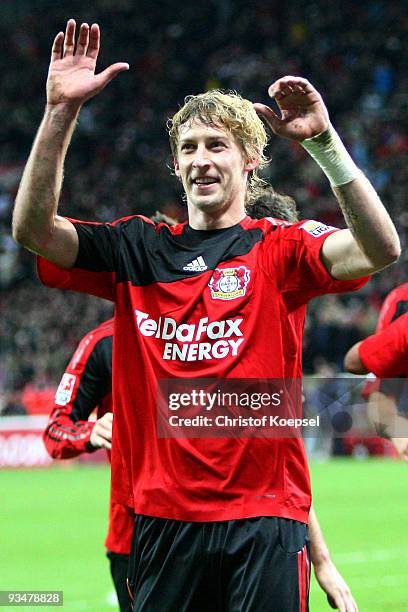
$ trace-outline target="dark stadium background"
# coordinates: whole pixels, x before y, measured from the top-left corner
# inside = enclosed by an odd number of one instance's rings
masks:
[[[83,109],[67,160],[60,212],[83,220],[109,221],[133,213],[152,214],[157,208],[184,221],[185,211],[178,182],[171,174],[165,123],[187,96],[213,87],[232,88],[254,101],[267,102],[267,85],[284,74],[304,75],[322,92],[334,123],[355,159],[376,187],[398,227],[404,252],[399,263],[374,277],[364,289],[352,295],[320,298],[310,304],[304,344],[304,372],[328,377],[342,370],[343,354],[356,341],[373,331],[381,300],[393,287],[408,280],[406,250],[408,215],[406,207],[408,134],[407,11],[402,0],[279,2],[263,0],[152,1],[120,0],[1,0],[0,11],[0,414],[4,415],[32,410],[47,413],[54,389],[77,342],[90,329],[111,314],[111,305],[92,297],[43,289],[36,278],[34,257],[14,244],[10,231],[12,207],[21,173],[45,105],[45,83],[52,39],[69,18],[101,24],[102,36],[99,70],[116,61],[129,61],[130,71],[121,75]],[[109,478],[106,469],[69,467],[40,470],[0,470],[2,498],[0,509],[2,546],[5,562],[0,574],[0,588],[65,588],[67,603],[65,609],[98,612],[111,609],[105,600],[111,587],[103,547]],[[364,612],[406,611],[407,540],[405,531],[407,500],[404,466],[400,463],[341,461],[311,464],[318,512],[334,557]],[[272,136],[268,154],[273,159],[265,175],[279,191],[295,197],[302,216],[345,227],[326,178],[300,147]],[[7,438],[1,439],[0,431],[0,466],[18,465],[23,455],[27,465],[48,464],[37,433],[31,447],[22,434],[8,455]],[[314,583],[312,590],[312,610],[327,610],[325,598]]]
[[[136,212],[149,215],[157,209],[184,220],[185,216],[179,185],[166,165],[169,161],[165,123],[187,94],[215,87],[234,88],[252,100],[265,101],[268,83],[285,74],[300,74],[311,80],[323,94],[334,122],[355,159],[374,183],[391,213],[405,245],[408,225],[408,213],[405,209],[407,177],[407,74],[406,13],[403,2],[356,2],[340,0],[321,2],[208,1],[199,4],[188,0],[179,5],[169,1],[154,2],[125,0],[84,2],[3,0],[0,9],[0,67],[2,78],[0,93],[0,293],[1,299],[0,338],[2,404],[8,403],[4,393],[20,390],[29,383],[32,387],[54,385],[79,337],[111,312],[108,305],[83,295],[64,295],[41,288],[36,279],[33,256],[15,246],[10,235],[11,209],[21,172],[42,114],[45,100],[45,82],[52,38],[71,15],[79,21],[98,21],[103,32],[99,69],[117,60],[129,61],[131,68],[84,107],[67,160],[61,212],[85,220],[110,220]],[[304,366],[307,373],[341,370],[343,353],[354,342],[372,331],[381,299],[394,286],[408,279],[404,255],[398,264],[378,275],[359,294],[316,300],[308,310]],[[344,226],[327,181],[318,168],[298,146],[272,136],[269,151],[272,162],[265,175],[278,190],[296,198],[302,216]]]

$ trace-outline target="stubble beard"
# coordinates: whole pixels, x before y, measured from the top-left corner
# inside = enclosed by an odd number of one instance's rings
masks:
[[[193,207],[198,209],[204,212],[209,211],[213,211],[221,208],[224,203],[225,199],[222,194],[218,196],[215,196],[210,198],[206,197],[198,197],[192,196],[189,198],[191,203]]]

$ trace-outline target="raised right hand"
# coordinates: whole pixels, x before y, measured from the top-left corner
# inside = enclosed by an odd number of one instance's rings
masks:
[[[129,64],[121,62],[113,64],[96,76],[95,71],[100,45],[100,32],[98,24],[94,24],[90,27],[85,22],[81,25],[75,49],[75,37],[76,21],[71,18],[67,23],[65,34],[60,31],[54,39],[47,83],[47,103],[51,106],[62,104],[78,108],[86,101],[98,93],[114,78],[121,72],[129,69]]]

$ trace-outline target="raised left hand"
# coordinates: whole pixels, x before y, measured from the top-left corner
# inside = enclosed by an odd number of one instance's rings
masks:
[[[276,135],[292,140],[299,141],[315,136],[326,130],[329,124],[329,117],[327,109],[319,92],[304,78],[292,76],[286,76],[272,83],[268,90],[269,96],[275,100],[280,111],[280,116],[268,106],[260,103],[255,103],[254,107],[257,113],[263,117]]]

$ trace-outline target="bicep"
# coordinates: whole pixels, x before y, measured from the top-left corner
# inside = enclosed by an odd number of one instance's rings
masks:
[[[31,249],[39,255],[61,268],[70,268],[74,265],[78,255],[79,245],[78,235],[74,225],[71,221],[63,217],[57,216],[55,219],[55,224],[52,232],[48,240],[44,244]]]
[[[326,269],[333,278],[340,280],[349,280],[358,279],[371,274],[379,270],[373,264],[364,254],[349,229],[344,230],[340,230],[329,235],[324,242],[321,251],[321,259]]]

